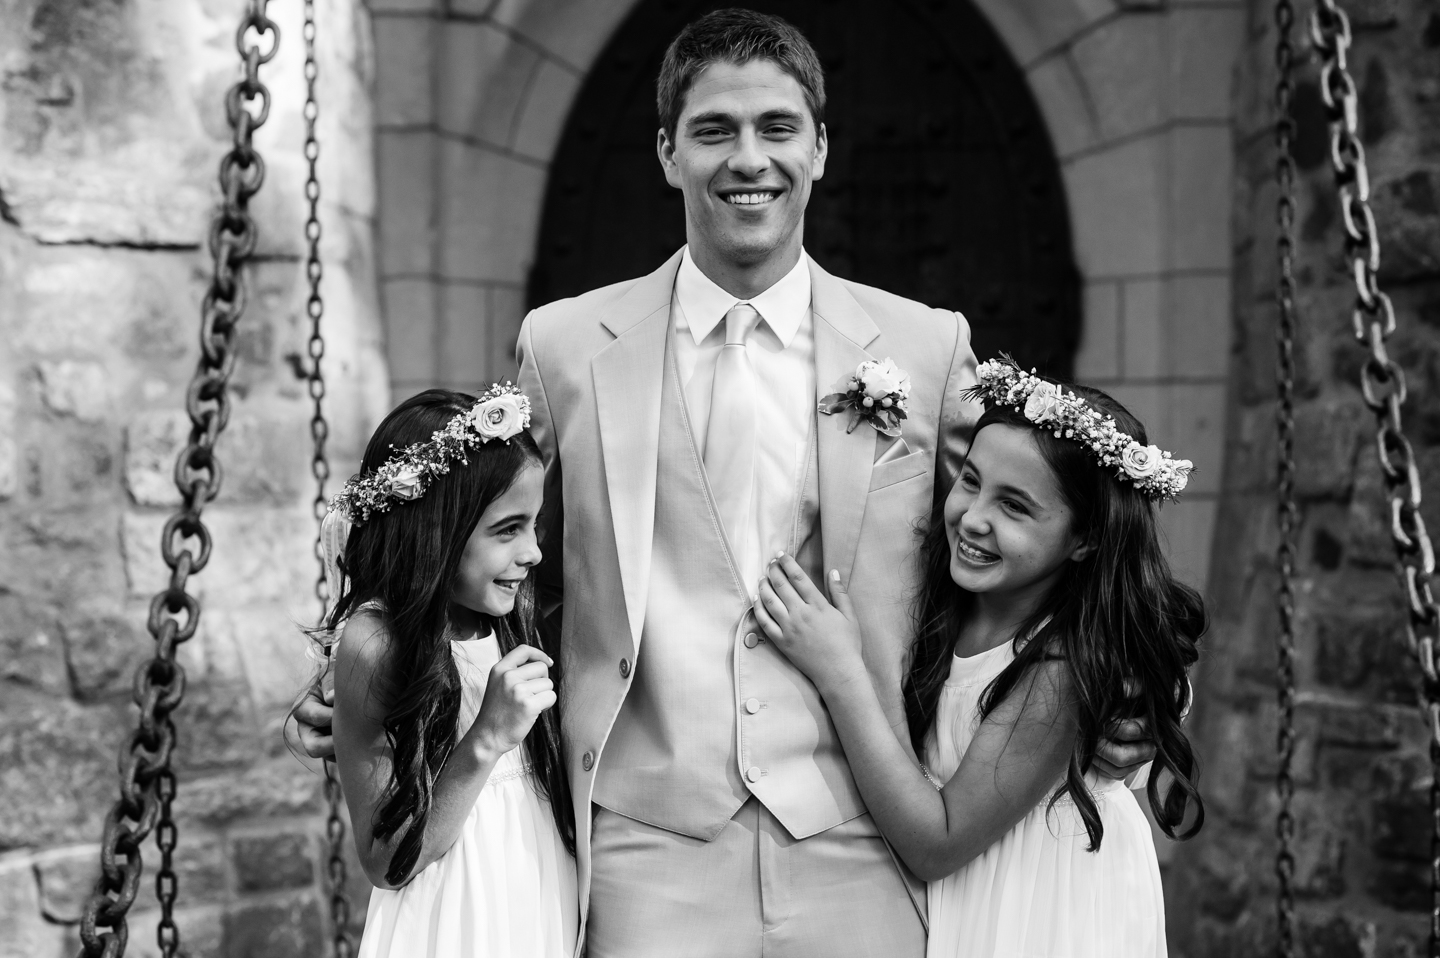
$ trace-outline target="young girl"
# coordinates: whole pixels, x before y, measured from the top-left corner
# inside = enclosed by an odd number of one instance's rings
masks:
[[[1190,696],[1186,673],[1206,624],[1200,597],[1172,577],[1157,540],[1155,502],[1181,492],[1192,465],[1148,445],[1142,425],[1108,395],[1083,387],[1063,388],[1022,371],[1007,359],[981,364],[971,397],[987,401],[962,470],[922,546],[925,577],[906,692],[910,743],[928,765],[919,765],[889,725],[861,659],[859,628],[836,571],[830,574],[831,605],[790,557],[779,557],[762,582],[756,613],[767,634],[812,679],[824,697],[868,808],[897,853],[929,886],[929,955],[933,958],[1165,958],[1164,903],[1148,822],[1125,784],[1090,773],[1097,744],[1116,721],[1143,716],[1157,747],[1157,770],[1145,788],[1160,828],[1175,838],[1193,800],[1194,822],[1178,837],[1190,838],[1203,824],[1193,753],[1180,724]]]
[[[560,758],[552,657],[540,648],[528,572],[540,559],[534,528],[542,497],[541,456],[528,432],[529,400],[508,384],[475,398],[447,390],[428,390],[399,405],[379,426],[367,447],[361,470],[331,506],[351,526],[341,563],[344,584],[329,623],[332,630],[345,624],[335,657],[334,748],[360,861],[376,889],[371,896],[360,956],[570,958],[576,942],[578,914],[571,808]]]

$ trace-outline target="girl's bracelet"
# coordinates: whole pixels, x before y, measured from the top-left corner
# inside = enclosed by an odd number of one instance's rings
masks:
[[[938,791],[942,791],[944,786],[931,772],[925,764],[921,763],[919,766],[920,770],[928,782]]]

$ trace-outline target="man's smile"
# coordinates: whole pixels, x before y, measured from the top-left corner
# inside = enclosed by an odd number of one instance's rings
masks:
[[[733,206],[763,206],[773,202],[780,196],[781,191],[777,189],[767,189],[739,192],[726,192],[721,194],[725,202]]]

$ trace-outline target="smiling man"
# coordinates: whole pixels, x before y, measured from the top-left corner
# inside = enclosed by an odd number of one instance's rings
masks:
[[[578,823],[581,896],[591,958],[650,956],[916,956],[924,953],[924,888],[903,873],[865,810],[823,704],[812,684],[763,638],[750,607],[769,558],[787,551],[816,579],[838,568],[864,623],[868,663],[899,731],[905,728],[901,686],[911,631],[908,602],[917,578],[914,529],[954,474],[973,412],[958,398],[975,371],[964,318],[830,276],[803,249],[805,208],[827,157],[823,71],[801,33],[778,18],[732,8],[688,25],[668,49],[658,83],[658,155],[667,180],[684,195],[687,246],[652,274],[537,309],[525,321],[519,340],[522,386],[535,404],[532,430],[548,462],[546,552],[563,564],[562,718]],[[817,411],[819,401],[867,360],[888,358],[909,376],[908,418],[898,439]]]
[[[751,609],[760,579],[774,555],[788,552],[817,583],[836,569],[861,622],[867,667],[900,739],[908,743],[902,689],[913,631],[910,604],[919,580],[916,530],[948,490],[964,454],[976,410],[960,398],[976,367],[964,318],[829,275],[803,251],[805,208],[827,159],[824,80],[817,55],[797,29],[777,18],[730,8],[705,16],[682,31],[667,51],[658,83],[658,156],[668,182],[684,195],[687,245],[652,274],[538,308],[525,319],[516,349],[546,470],[542,592],[562,605],[560,710],[576,817],[583,941],[591,958],[922,956],[925,949],[925,888],[900,868],[867,812],[816,687],[765,640]],[[821,396],[846,389],[861,363],[884,359],[888,388],[910,383],[900,434],[819,410]],[[329,709],[313,697],[299,709],[303,746],[317,758],[327,753]],[[1116,778],[1154,754],[1151,745],[1102,746],[1100,770]]]

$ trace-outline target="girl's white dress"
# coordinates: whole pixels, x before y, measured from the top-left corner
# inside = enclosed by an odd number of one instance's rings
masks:
[[[1099,851],[1087,852],[1088,837],[1078,811],[1067,795],[1050,809],[1048,796],[989,849],[955,873],[928,886],[929,936],[927,958],[1166,958],[1162,883],[1149,825],[1135,797],[1123,783],[1090,776],[1088,781],[1105,827]],[[953,656],[950,676],[941,693],[936,720],[926,744],[926,763],[940,782],[952,777],[979,725],[979,701],[986,687],[1015,658],[1012,644],[1008,642],[972,657]]]
[[[562,843],[548,803],[537,795],[523,745],[502,756],[472,807],[454,845],[401,889],[372,891],[359,955],[365,958],[571,958],[578,934],[578,899],[575,862]],[[462,736],[477,717],[491,667],[501,658],[497,640],[493,636],[450,643],[464,691],[458,724]]]

